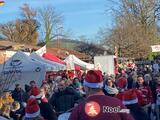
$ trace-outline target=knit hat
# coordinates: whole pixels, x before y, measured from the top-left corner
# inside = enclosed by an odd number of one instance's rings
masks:
[[[28,100],[27,105],[25,109],[25,117],[28,118],[34,118],[40,115],[40,109],[36,99],[31,98],[31,99]]]
[[[124,105],[129,105],[138,103],[138,99],[136,94],[133,89],[131,89],[126,91],[125,91],[123,95],[123,101],[122,101]]]
[[[88,71],[85,78],[84,85],[85,86],[92,88],[102,88],[103,87],[103,83],[102,72],[99,70],[91,70],[89,71]]]
[[[126,88],[127,86],[127,79],[124,77],[120,77],[116,82],[118,87],[122,89]]]

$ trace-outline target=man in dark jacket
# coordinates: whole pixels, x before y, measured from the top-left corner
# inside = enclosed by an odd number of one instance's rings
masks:
[[[15,89],[12,93],[12,99],[13,97],[14,101],[18,101],[20,105],[20,109],[18,111],[20,115],[21,113],[20,120],[21,120],[24,114],[25,114],[24,103],[26,103],[29,97],[27,93],[23,91],[23,90],[20,85],[21,84],[16,84],[15,87]]]
[[[22,102],[26,102],[27,100],[26,95],[22,88],[21,88],[20,84],[16,84],[15,87],[15,89],[12,93],[12,98],[16,101],[18,101],[21,105]]]
[[[75,104],[78,103],[79,100],[81,100],[81,98],[80,94],[77,93],[75,89],[74,91],[74,88],[70,87],[66,87],[66,81],[63,79],[62,79],[58,81],[58,91],[53,94],[50,100],[51,105],[53,106],[58,114],[60,114],[69,110],[74,107]]]
[[[45,102],[42,101],[39,105],[40,107],[40,112],[43,117],[47,120],[57,120],[57,117],[55,112],[52,108],[52,107],[49,103]]]

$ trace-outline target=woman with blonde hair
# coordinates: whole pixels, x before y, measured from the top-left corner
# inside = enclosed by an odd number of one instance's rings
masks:
[[[18,101],[14,101],[11,108],[10,117],[14,119],[12,120],[20,120],[21,115],[22,117],[22,112],[20,110],[20,105]]]
[[[14,99],[13,99],[11,94],[10,91],[6,90],[7,91],[4,91],[2,96],[0,100],[2,102],[2,106],[4,104],[11,105],[12,105],[12,104],[14,101]]]
[[[0,112],[0,120],[9,120],[10,118],[10,113],[11,109],[10,105],[8,105],[4,104],[1,109]]]

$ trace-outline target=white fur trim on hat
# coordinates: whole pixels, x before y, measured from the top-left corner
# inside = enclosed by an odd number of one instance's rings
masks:
[[[99,83],[90,83],[85,80],[84,81],[83,85],[91,88],[102,88],[103,86],[103,81]]]
[[[41,93],[36,96],[31,95],[30,98],[39,99],[37,98],[42,98],[44,95]]]
[[[137,99],[123,101],[124,106],[125,105],[129,105],[133,104],[138,103],[138,99],[136,98]]]
[[[40,115],[40,110],[39,110],[36,112],[31,114],[27,113],[25,115],[26,118],[34,118]]]
[[[41,92],[39,95],[35,96],[36,99],[41,98],[42,98],[43,94]]]

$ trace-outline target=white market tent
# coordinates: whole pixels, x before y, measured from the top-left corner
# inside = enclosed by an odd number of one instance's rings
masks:
[[[65,61],[67,65],[67,69],[75,70],[73,69],[75,69],[75,65],[78,65],[84,69],[88,70],[93,69],[94,69],[94,64],[90,64],[83,61],[78,58],[74,55],[70,55],[63,61]]]
[[[46,59],[45,59],[37,54],[35,53],[33,53],[30,55],[31,59],[44,65],[45,65],[46,69],[46,71],[54,71],[65,70],[66,68],[67,67],[63,64],[58,63],[51,61],[50,61]]]
[[[9,89],[13,90],[16,83],[19,83],[22,87],[23,89],[25,84],[30,84],[28,83],[32,80],[35,80],[38,85],[41,85],[43,79],[44,81],[45,77],[46,71],[44,65],[38,62],[34,61],[28,56],[22,52],[20,51],[19,51],[15,54],[3,64],[0,65],[0,75],[2,80],[0,81],[0,85],[3,85],[4,90],[5,89]]]

